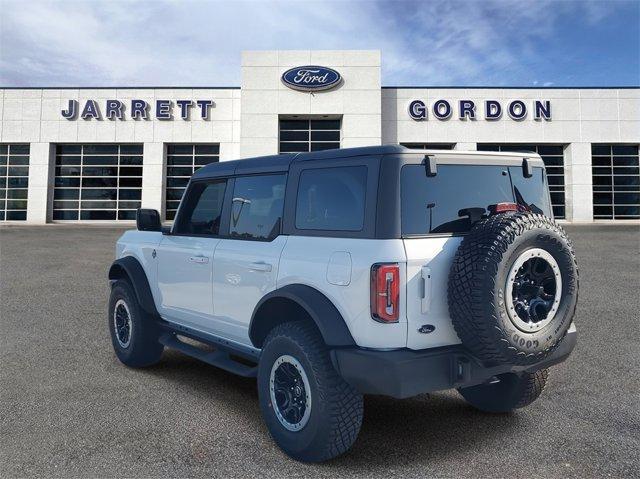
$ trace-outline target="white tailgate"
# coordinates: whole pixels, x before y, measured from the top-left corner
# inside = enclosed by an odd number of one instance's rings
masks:
[[[462,238],[458,237],[433,237],[428,238],[405,239],[404,243],[407,257],[407,292],[406,297],[407,303],[406,310],[408,326],[407,347],[411,349],[423,349],[461,343],[453,327],[448,313],[447,296],[447,285],[451,263]],[[432,332],[422,333],[417,331],[424,326],[427,331],[435,327]]]

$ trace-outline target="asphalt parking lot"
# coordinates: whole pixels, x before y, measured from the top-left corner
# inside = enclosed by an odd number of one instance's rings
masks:
[[[432,477],[638,477],[640,473],[640,293],[640,226],[567,226],[576,248],[582,278],[577,320],[579,344],[569,361],[552,369],[550,383],[542,398],[531,406],[510,415],[487,415],[471,410],[455,392],[439,393],[401,401],[383,397],[365,397],[365,421],[353,450],[326,465],[305,465],[291,460],[274,445],[261,421],[254,380],[239,378],[174,352],[166,351],[160,364],[147,370],[130,370],[118,363],[111,349],[106,322],[107,285],[106,275],[121,228],[52,225],[44,227],[5,227],[0,229],[0,477]]]

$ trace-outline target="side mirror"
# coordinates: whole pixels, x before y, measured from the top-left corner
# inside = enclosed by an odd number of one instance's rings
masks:
[[[158,211],[153,209],[145,209],[139,208],[136,213],[136,223],[138,231],[161,231],[162,228],[160,219],[160,215]]]

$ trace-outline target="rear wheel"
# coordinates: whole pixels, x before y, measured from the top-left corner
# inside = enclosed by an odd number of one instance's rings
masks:
[[[143,367],[152,365],[158,362],[162,354],[164,347],[159,342],[159,332],[154,318],[143,310],[139,304],[136,295],[128,281],[119,279],[112,287],[109,305],[108,324],[114,350],[119,360],[124,364],[131,367]]]
[[[265,340],[258,368],[258,391],[262,414],[270,434],[281,449],[295,459],[308,462],[319,462],[331,459],[347,451],[356,439],[362,422],[363,408],[362,395],[344,381],[335,370],[331,362],[328,350],[320,334],[313,325],[298,321],[282,324],[274,328]]]
[[[509,373],[497,376],[493,382],[470,387],[458,389],[459,393],[464,397],[466,401],[479,410],[494,413],[503,413],[527,406],[537,399],[544,389],[548,376],[548,369],[543,369],[532,373]]]

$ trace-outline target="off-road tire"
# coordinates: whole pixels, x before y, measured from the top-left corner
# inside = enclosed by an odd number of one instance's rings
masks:
[[[450,272],[448,284],[448,308],[454,327],[461,341],[474,355],[487,364],[507,364],[528,365],[541,361],[554,351],[565,336],[572,322],[577,302],[578,288],[578,270],[572,244],[561,227],[553,220],[543,215],[528,213],[503,213],[485,218],[477,222],[462,242],[455,256]],[[522,332],[509,317],[505,300],[506,283],[511,266],[522,253],[531,248],[542,249],[549,253],[557,263],[561,277],[562,290],[555,315],[547,325],[535,332]]]
[[[498,376],[499,381],[492,384],[483,384],[466,388],[459,388],[459,392],[469,404],[482,411],[493,413],[504,413],[527,406],[537,399],[544,389],[548,378],[548,369],[544,369],[531,373],[524,372],[520,374],[510,373]]]
[[[283,451],[296,460],[307,462],[322,462],[336,457],[347,451],[356,440],[361,426],[363,413],[363,396],[340,377],[334,368],[327,348],[320,333],[314,325],[303,321],[295,321],[278,325],[269,334],[265,340],[258,367],[258,389],[261,411],[268,429],[275,442]],[[270,394],[270,377],[272,368],[276,360],[283,355],[292,356],[300,363],[309,380],[311,397],[311,412],[307,423],[302,429],[295,431],[287,430],[280,422],[275,413]]]
[[[143,310],[139,303],[132,287],[127,280],[118,280],[112,287],[109,303],[108,318],[108,325],[114,350],[119,360],[127,366],[135,368],[147,367],[157,363],[161,357],[164,347],[159,341],[159,330],[155,318]],[[114,317],[116,304],[121,300],[125,302],[131,317],[130,340],[127,346],[123,347],[116,336]]]

